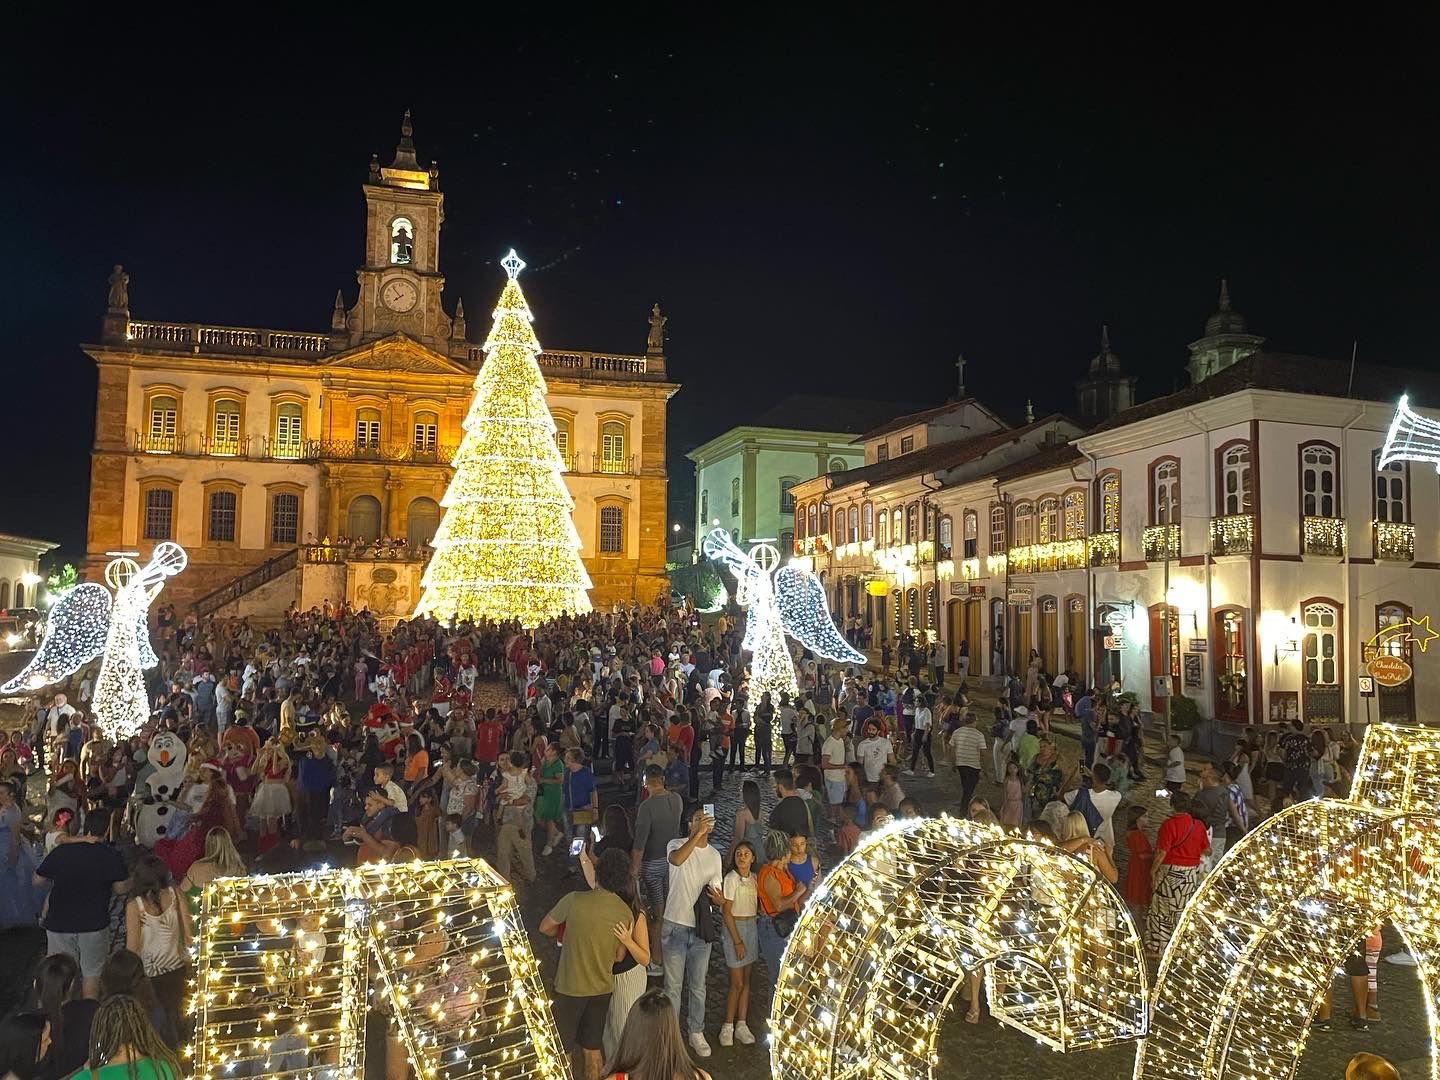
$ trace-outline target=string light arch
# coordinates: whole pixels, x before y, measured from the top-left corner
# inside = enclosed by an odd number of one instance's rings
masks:
[[[1155,989],[1151,1032],[1136,1057],[1135,1080],[1262,1080],[1293,1075],[1306,1043],[1314,1011],[1355,942],[1384,920],[1393,923],[1414,954],[1426,1005],[1432,1048],[1438,1035],[1435,1004],[1440,985],[1440,874],[1440,730],[1376,724],[1368,728],[1349,798],[1304,801],[1269,818],[1230,849],[1187,906],[1163,957]],[[1440,1061],[1432,1058],[1429,1077],[1440,1078]]]
[[[918,1080],[938,1074],[937,1034],[953,997],[970,972],[983,968],[993,1017],[1060,1051],[1080,1051],[1144,1036],[1148,982],[1140,941],[1126,906],[1090,864],[1049,844],[1015,838],[996,828],[945,816],[899,822],[870,836],[818,887],[790,936],[772,1004],[772,1074],[775,1080],[839,1080],[855,1076]]]

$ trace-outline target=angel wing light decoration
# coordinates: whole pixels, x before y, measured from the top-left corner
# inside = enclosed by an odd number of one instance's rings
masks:
[[[1409,407],[1407,395],[1402,395],[1378,461],[1378,467],[1383,468],[1396,461],[1422,462],[1434,465],[1440,472],[1440,423],[1417,414]]]
[[[51,610],[42,644],[28,665],[0,689],[0,694],[27,693],[65,678],[96,658],[103,657],[94,692],[96,721],[111,739],[129,738],[149,719],[150,705],[142,672],[159,663],[149,640],[148,609],[167,579],[185,570],[189,556],[177,543],[165,542],[156,546],[149,563],[143,567],[128,557],[114,559],[106,566],[105,577],[110,588],[96,583],[84,583],[67,592]]]
[[[807,571],[791,565],[781,566],[779,549],[763,541],[752,546],[748,554],[741,551],[723,529],[711,530],[701,544],[707,558],[724,563],[737,578],[736,602],[747,610],[747,623],[742,648],[752,653],[750,692],[753,701],[764,691],[793,696],[799,692],[794,668],[785,639],[787,633],[818,656],[842,662],[865,663],[865,656],[849,645],[832,622],[821,581]]]

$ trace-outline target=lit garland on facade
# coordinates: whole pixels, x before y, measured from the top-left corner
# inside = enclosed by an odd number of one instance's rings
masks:
[[[1022,574],[1070,569],[1083,569],[1087,564],[1087,544],[1084,537],[1066,540],[1048,542],[1011,548],[1007,554],[1011,573]]]
[[[1380,560],[1409,562],[1414,560],[1415,542],[1415,528],[1413,524],[1377,521],[1373,523],[1375,557]]]
[[[453,460],[455,472],[441,505],[447,509],[431,543],[435,550],[422,579],[423,593],[416,612],[440,618],[518,620],[529,628],[561,614],[588,612],[590,580],[579,555],[581,544],[572,516],[574,505],[563,480],[564,462],[554,438],[556,427],[545,400],[546,386],[536,359],[541,347],[532,327],[533,317],[517,279],[524,264],[513,250],[502,263],[508,274],[484,348],[485,359],[475,379],[476,395],[463,425],[465,434]]]
[[[1440,874],[1440,815],[1440,730],[1376,724],[1368,727],[1349,799],[1305,800],[1266,820],[1230,849],[1187,906],[1163,958],[1155,989],[1152,1029],[1137,1058],[1135,1080],[1263,1080],[1292,1075],[1306,1042],[1314,1009],[1356,941],[1384,920],[1392,921],[1411,947],[1425,998],[1432,1048],[1440,1037],[1434,1005],[1440,986]]]
[[[400,1041],[419,1080],[555,1078],[570,1075],[512,890],[483,860],[468,859],[217,880],[206,887],[191,1005],[196,1025],[195,1042],[186,1049],[196,1080],[210,1080],[307,1069],[314,1075],[355,1080],[365,1074],[365,1017],[369,1005],[390,1016],[391,1037]]]
[[[1180,528],[1178,524],[1147,526],[1142,533],[1142,544],[1146,561],[1163,561],[1167,559],[1176,559],[1180,557]]]
[[[1116,564],[1119,560],[1120,537],[1118,532],[1101,532],[1088,537],[1089,560],[1091,566],[1100,566]]]
[[[1344,518],[1307,516],[1303,520],[1303,530],[1304,550],[1306,554],[1330,556],[1344,556],[1346,541],[1346,524]]]
[[[777,1080],[837,1080],[842,1077],[922,1078],[935,1076],[939,1061],[935,1040],[954,993],[968,972],[983,964],[992,1016],[1059,1051],[1083,1050],[1141,1037],[1145,1034],[1147,981],[1141,945],[1132,920],[1118,894],[1087,863],[1048,844],[1015,839],[998,828],[948,817],[899,822],[868,836],[810,897],[788,942],[771,1010],[772,1074]]]
[[[150,561],[142,568],[128,556],[111,560],[104,573],[113,594],[99,583],[80,584],[70,591],[50,610],[44,640],[29,664],[1,689],[0,693],[33,691],[70,675],[98,656],[103,657],[93,693],[95,722],[111,741],[126,739],[140,730],[150,718],[150,701],[143,673],[158,662],[149,639],[148,609],[167,579],[185,570],[189,559],[183,548],[170,541],[156,545]]]
[[[1251,514],[1235,514],[1212,518],[1210,523],[1211,539],[1211,550],[1213,555],[1250,554],[1254,549],[1254,520]]]

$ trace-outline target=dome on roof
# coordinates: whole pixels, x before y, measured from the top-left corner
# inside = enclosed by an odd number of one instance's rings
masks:
[[[1227,334],[1244,334],[1248,332],[1248,324],[1243,316],[1232,310],[1227,280],[1221,279],[1218,310],[1207,319],[1205,326],[1205,337]]]

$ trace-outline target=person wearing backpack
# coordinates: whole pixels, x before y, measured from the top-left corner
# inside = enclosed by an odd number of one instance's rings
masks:
[[[1090,783],[1065,794],[1064,799],[1073,812],[1084,814],[1092,836],[1103,841],[1107,850],[1113,852],[1115,848],[1113,816],[1122,800],[1121,794],[1109,787],[1111,772],[1108,766],[1102,763],[1090,770]]]

